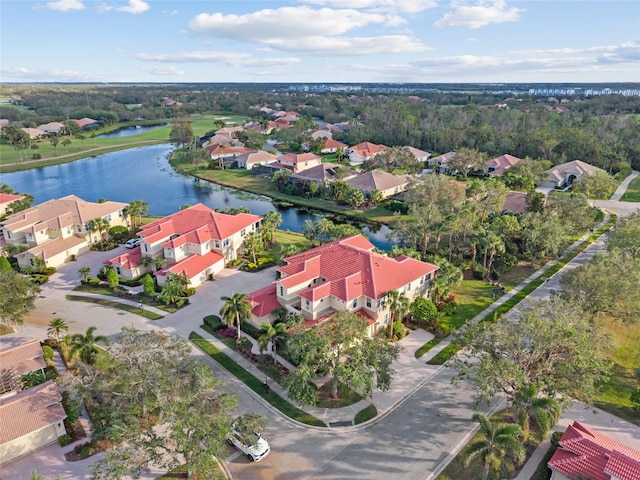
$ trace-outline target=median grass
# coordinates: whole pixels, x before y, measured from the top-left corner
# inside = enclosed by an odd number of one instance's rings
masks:
[[[370,420],[374,418],[378,415],[377,409],[375,405],[371,404],[358,412],[354,419],[354,424],[357,425],[365,422]]]
[[[630,202],[640,202],[640,177],[635,177],[630,183],[628,187],[625,192],[621,198],[621,201]]]
[[[121,310],[141,316],[150,320],[158,320],[164,317],[146,309],[142,309],[136,306],[126,304],[115,301],[84,296],[74,295],[68,295],[64,298],[71,301],[77,301],[96,304],[107,307]]]
[[[313,416],[294,406],[272,391],[265,393],[262,382],[243,368],[236,362],[218,349],[208,341],[195,332],[191,332],[189,339],[205,353],[234,375],[264,400],[291,418],[297,421],[308,425],[315,426],[325,427],[325,424]]]
[[[437,338],[435,338],[426,343],[417,350],[416,351],[414,355],[417,360],[441,342],[441,340]]]

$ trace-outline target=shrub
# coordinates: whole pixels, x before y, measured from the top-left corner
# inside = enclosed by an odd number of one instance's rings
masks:
[[[43,357],[45,360],[49,360],[53,358],[54,353],[53,348],[47,345],[43,345],[42,347],[43,353]]]
[[[257,339],[261,334],[262,333],[259,328],[257,328],[251,324],[246,322],[241,322],[241,330],[252,337],[253,338]]]
[[[203,321],[206,325],[210,327],[213,331],[216,331],[222,328],[223,326],[221,319],[218,316],[214,315],[209,315],[204,318]]]
[[[55,267],[45,267],[47,268],[43,269],[41,273],[48,276],[53,275],[57,271]]]
[[[564,433],[565,432],[559,431],[555,431],[551,436],[551,441],[550,439],[551,444],[554,448],[558,448],[560,438],[561,438]]]
[[[449,325],[445,324],[438,324],[438,325],[435,329],[434,333],[435,337],[440,339],[448,336],[451,332],[451,328]]]
[[[251,348],[252,344],[250,340],[249,339],[245,337],[241,337],[241,338],[236,340],[236,348],[239,349],[244,349]]]
[[[196,289],[193,287],[189,287],[185,292],[185,294],[187,297],[192,296],[196,293]]]
[[[476,267],[473,271],[473,278],[479,280],[480,280],[484,279],[487,273],[486,268],[476,266]]]
[[[450,316],[456,313],[457,307],[456,303],[448,303],[444,302],[446,303],[441,303],[440,308],[440,312],[445,316]]]
[[[38,285],[41,285],[47,282],[49,278],[47,275],[37,274],[31,275],[31,281],[32,281]]]
[[[409,209],[407,205],[400,201],[394,200],[389,200],[385,202],[384,201],[383,206],[388,210],[394,212],[399,212],[402,214],[407,214]]]
[[[71,424],[75,423],[79,418],[81,414],[82,410],[82,404],[79,400],[75,399],[71,399],[70,395],[68,391],[62,391],[62,400],[61,402],[65,411],[67,415],[66,421]]]
[[[58,441],[61,447],[63,447],[69,445],[71,442],[72,444],[72,438],[70,435],[66,434],[62,435],[63,436],[58,437]]]

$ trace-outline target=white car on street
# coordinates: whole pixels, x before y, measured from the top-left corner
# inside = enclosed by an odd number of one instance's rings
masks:
[[[252,461],[258,462],[267,456],[270,452],[270,447],[267,441],[257,432],[252,432],[248,435],[243,435],[233,427],[227,439],[228,443],[233,446],[248,457]]]

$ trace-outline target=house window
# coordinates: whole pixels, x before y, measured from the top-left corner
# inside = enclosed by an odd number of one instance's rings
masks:
[[[217,240],[215,240],[215,248],[220,248],[220,242]]]
[[[376,309],[380,309],[382,307],[384,300],[381,298],[377,300],[376,305]]]
[[[409,292],[411,289],[411,283],[410,283],[406,285],[404,290],[406,291],[404,292]]]
[[[119,275],[121,274],[121,270],[120,267],[116,266],[116,268],[115,269],[117,274]]]
[[[284,296],[284,290],[283,286],[280,286],[280,296]]]
[[[82,232],[82,225],[77,225],[76,227],[78,232]]]
[[[389,320],[389,314],[387,313],[385,313],[384,319],[384,323],[385,325],[388,324]]]
[[[372,304],[372,302],[370,298],[368,296],[366,299],[366,306],[369,308],[371,308]]]
[[[309,300],[306,300],[305,303],[305,307],[306,305],[307,309],[310,307],[310,303]]]
[[[357,308],[358,303],[358,299],[357,298],[353,300],[352,307],[353,309]]]
[[[106,216],[106,220],[110,222],[111,220],[111,214],[109,214]]]
[[[224,247],[228,247],[230,243],[230,240],[227,238],[228,239],[224,239],[223,244]]]
[[[68,227],[67,230],[67,234],[71,234],[71,227]]]
[[[241,235],[243,238],[246,234],[246,229],[242,229],[244,230],[241,230]]]

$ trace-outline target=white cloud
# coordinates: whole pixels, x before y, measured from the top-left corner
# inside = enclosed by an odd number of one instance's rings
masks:
[[[409,13],[417,13],[437,6],[437,1],[433,0],[298,0],[302,3],[319,5],[332,7],[358,9],[364,9],[374,11],[382,11]]]
[[[184,71],[174,66],[158,66],[154,67],[149,67],[143,68],[144,71],[153,75],[170,76],[180,76],[185,74]]]
[[[115,8],[117,11],[122,12],[134,14],[139,14],[149,10],[150,8],[149,4],[141,0],[129,0],[128,5],[123,7],[119,7]]]
[[[514,7],[508,8],[504,0],[496,0],[494,1],[481,1],[476,5],[454,4],[455,10],[451,13],[446,13],[444,17],[434,23],[435,27],[466,27],[474,29],[493,24],[514,21],[518,20],[523,10]]]
[[[85,8],[82,0],[58,0],[58,1],[46,3],[46,7],[52,10],[58,11],[81,10]]]
[[[391,35],[364,37],[347,37],[343,35],[351,30],[372,25],[391,27],[406,23],[401,17],[376,13],[363,13],[352,9],[336,10],[327,8],[315,9],[305,6],[280,8],[275,10],[266,9],[243,15],[225,15],[221,13],[199,14],[190,21],[189,26],[194,33],[252,43],[260,44],[276,50],[306,54],[317,54],[333,56],[361,55],[423,51],[429,48],[418,40],[406,35]]]
[[[134,58],[145,61],[150,61],[174,63],[221,63],[228,66],[237,67],[271,66],[286,65],[300,62],[300,59],[296,58],[268,57],[256,58],[247,53],[216,52],[204,51],[189,52],[170,54],[155,54],[139,53],[134,55]]]
[[[255,42],[262,42],[267,43],[271,38],[288,39],[293,42],[298,38],[321,35],[338,35],[354,29],[373,24],[384,24],[389,20],[388,16],[375,13],[363,13],[356,10],[313,9],[306,6],[298,7],[285,7],[277,9],[266,9],[242,15],[216,13],[210,14],[202,13],[193,18],[189,23],[191,30],[198,34]]]

